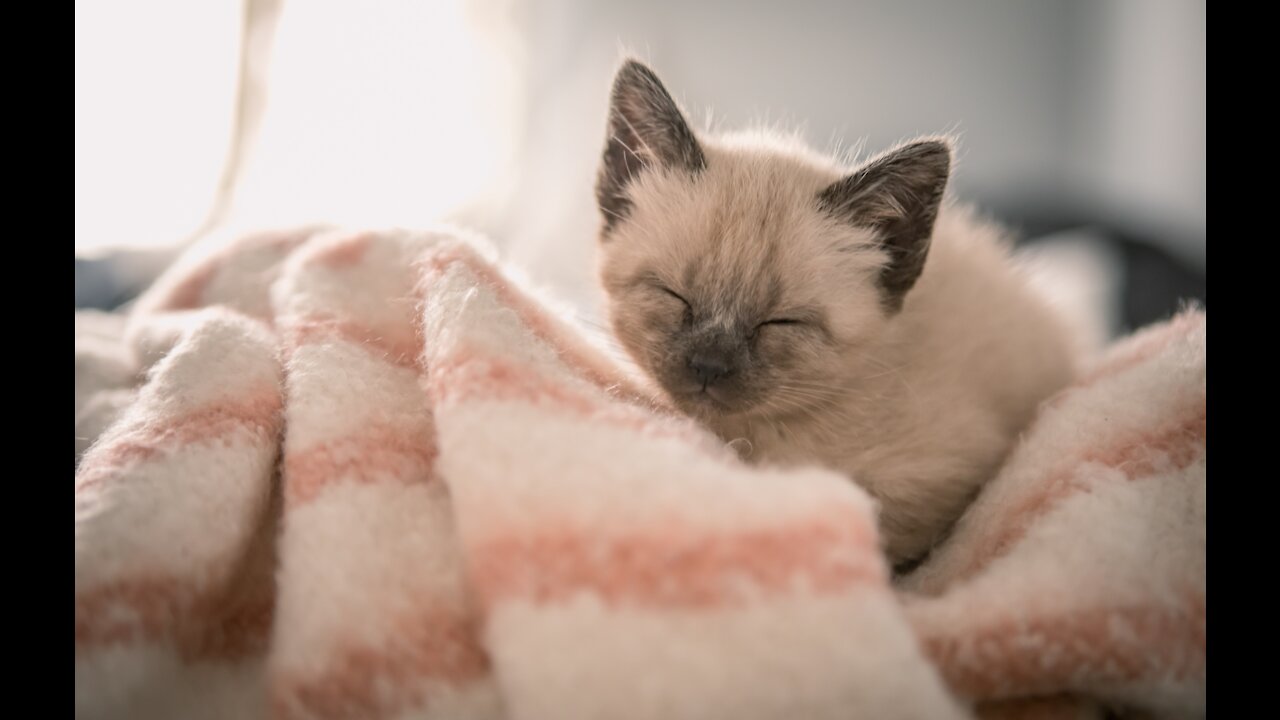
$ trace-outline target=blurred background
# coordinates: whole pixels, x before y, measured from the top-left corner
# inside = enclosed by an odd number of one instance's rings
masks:
[[[373,3],[273,0],[189,4],[157,0],[76,0],[75,212],[76,306],[110,309],[128,301],[190,243],[216,243],[245,230],[322,222],[366,226],[425,226],[445,219],[488,233],[507,259],[591,316],[600,309],[594,274],[597,216],[591,184],[603,144],[608,83],[624,52],[649,62],[695,121],[726,128],[762,123],[795,129],[821,150],[860,145],[868,154],[919,133],[954,132],[961,142],[953,192],[1002,220],[1043,257],[1088,279],[1086,298],[1112,335],[1169,315],[1183,299],[1206,300],[1206,12],[1204,0],[916,0],[783,2],[645,0],[382,0]]]

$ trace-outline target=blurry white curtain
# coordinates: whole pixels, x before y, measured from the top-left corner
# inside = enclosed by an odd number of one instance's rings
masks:
[[[522,99],[515,67],[520,45],[504,1],[384,0],[374,3],[247,0],[241,3],[178,3],[150,0],[76,3],[76,255],[104,248],[173,246],[212,222],[238,227],[326,222],[366,225],[420,225],[482,208],[495,211],[501,204],[517,145]]]
[[[186,3],[167,0],[76,0],[75,11],[75,247],[77,255],[109,247],[153,247],[171,244],[193,233],[205,222],[213,204],[231,143],[236,107],[238,69],[244,16],[241,2]]]

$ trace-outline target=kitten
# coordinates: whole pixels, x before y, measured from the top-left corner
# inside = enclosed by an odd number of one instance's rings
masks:
[[[694,132],[653,71],[630,60],[617,72],[612,90],[608,134],[595,192],[603,216],[601,270],[612,328],[626,350],[682,411],[696,418],[754,462],[788,465],[816,463],[845,472],[877,500],[885,552],[894,564],[920,559],[944,535],[999,464],[1040,403],[1071,380],[1074,363],[1069,336],[1047,304],[1028,289],[1012,262],[1000,231],[943,198],[952,160],[950,142],[928,137],[894,148],[850,170],[793,142],[765,135],[707,136]]]

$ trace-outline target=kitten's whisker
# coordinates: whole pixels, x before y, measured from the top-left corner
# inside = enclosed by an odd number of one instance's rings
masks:
[[[837,394],[820,394],[802,391],[798,391],[793,388],[779,388],[777,393],[771,398],[770,405],[774,408],[784,411],[792,411],[811,416],[832,406]]]
[[[838,397],[838,394],[831,392],[817,389],[786,387],[778,386],[773,389],[774,396],[784,398],[796,397],[807,399],[825,399]]]
[[[827,387],[811,386],[807,387],[803,386],[795,386],[789,385],[780,385],[775,388],[776,392],[814,398],[835,398],[844,394],[842,391]]]
[[[873,355],[863,353],[859,359],[870,363],[885,369],[896,369],[908,367],[906,363],[898,365],[892,365],[885,361]]]

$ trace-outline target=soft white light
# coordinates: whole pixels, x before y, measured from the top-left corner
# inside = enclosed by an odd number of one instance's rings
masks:
[[[229,147],[234,114],[243,4],[234,2],[173,2],[169,0],[118,0],[108,3],[78,0],[75,5],[75,249],[78,254],[110,247],[142,247],[174,244],[186,238],[203,223],[211,207]]]
[[[520,47],[503,5],[459,0],[384,0],[374,3],[313,1],[284,3],[269,53],[252,59],[255,69],[266,74],[266,103],[257,135],[247,138],[247,154],[235,181],[229,213],[219,221],[240,228],[331,222],[355,225],[424,225],[477,205],[498,205],[509,185],[521,99],[514,59]],[[76,249],[172,245],[189,237],[209,216],[231,144],[243,27],[242,3],[174,3],[161,0],[129,0],[107,4],[76,2]]]
[[[275,37],[265,119],[237,193],[233,214],[237,224],[257,226],[327,221],[360,226],[428,224],[470,202],[483,192],[495,190],[511,151],[515,96],[511,69],[497,50],[484,44],[490,37],[460,2],[400,0],[371,3],[303,2],[286,4]]]

